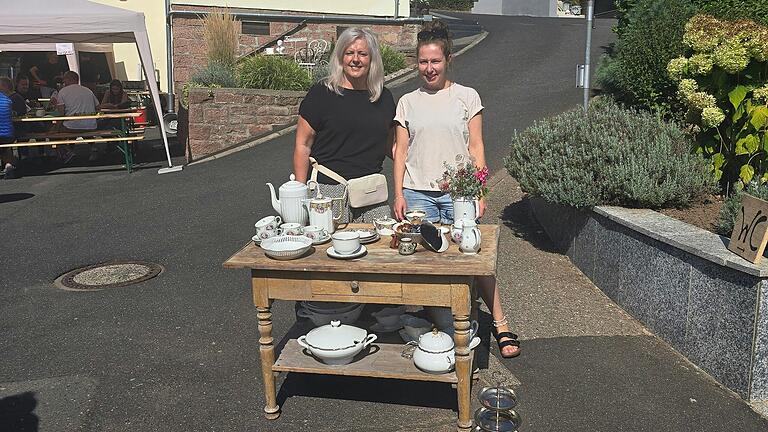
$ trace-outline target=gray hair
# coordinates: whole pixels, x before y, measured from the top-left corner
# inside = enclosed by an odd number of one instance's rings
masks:
[[[367,85],[370,96],[369,101],[374,102],[378,100],[383,90],[384,76],[384,68],[377,38],[370,30],[354,27],[345,29],[337,39],[332,55],[331,53],[329,68],[329,75],[324,81],[325,85],[332,91],[340,95],[342,94],[342,84],[344,76],[343,65],[343,59],[345,50],[358,39],[363,39],[367,42],[370,58],[370,64],[368,74]]]

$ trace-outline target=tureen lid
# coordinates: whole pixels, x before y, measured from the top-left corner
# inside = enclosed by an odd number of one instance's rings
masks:
[[[311,330],[306,336],[306,340],[307,344],[314,348],[322,350],[339,350],[352,347],[364,341],[367,335],[367,331],[360,328],[348,325],[344,325],[339,321],[331,321],[331,323]]]
[[[424,351],[432,353],[440,353],[452,350],[454,347],[454,341],[449,335],[435,328],[430,332],[424,334],[419,337],[419,341],[418,348]]]
[[[289,181],[281,185],[279,189],[280,193],[280,199],[286,193],[289,195],[301,194],[305,194],[308,190],[308,186],[301,182],[295,180],[295,175],[292,173]]]

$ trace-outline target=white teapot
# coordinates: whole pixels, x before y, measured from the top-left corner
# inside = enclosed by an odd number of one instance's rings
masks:
[[[333,201],[343,201],[343,198],[329,198],[323,197],[320,191],[319,186],[316,182],[310,181],[308,183],[315,183],[317,186],[317,194],[316,198],[310,198],[301,200],[308,211],[309,217],[309,224],[323,228],[328,234],[333,234],[335,231],[335,222],[339,221],[341,217],[340,213],[338,217],[333,217],[332,205]]]
[[[413,353],[413,360],[415,365],[420,369],[426,372],[436,374],[441,374],[449,372],[454,368],[455,364],[454,342],[452,337],[447,334],[436,329],[431,330],[433,331],[424,334],[419,337],[418,346]],[[474,349],[481,341],[479,337],[473,337],[469,344],[469,350]]]
[[[459,246],[460,251],[466,254],[475,254],[479,251],[481,244],[481,233],[475,221],[471,219],[461,219],[462,227],[461,238]]]
[[[280,186],[279,191],[280,200],[277,197],[272,183],[266,183],[270,190],[272,205],[275,211],[279,213],[284,223],[297,223],[302,226],[306,226],[308,222],[308,214],[303,202],[309,195],[309,187],[305,184],[295,180],[295,175],[291,173],[289,181]]]

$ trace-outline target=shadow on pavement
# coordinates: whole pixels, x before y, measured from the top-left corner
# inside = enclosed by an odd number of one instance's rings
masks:
[[[507,205],[502,212],[501,219],[504,225],[513,231],[515,236],[528,242],[538,249],[547,252],[559,253],[549,239],[546,234],[531,215],[528,195],[524,197],[520,200]]]
[[[33,197],[36,195],[29,193],[12,193],[8,194],[0,194],[0,204],[12,202],[25,200]]]
[[[38,432],[39,419],[34,413],[37,403],[34,393],[30,392],[26,392],[15,395],[6,397],[0,399],[0,431],[27,432]]]
[[[517,391],[520,402],[518,410],[524,421],[523,429],[530,432],[537,431],[707,431],[730,430],[749,431],[768,430],[768,422],[753,411],[737,396],[720,386],[681,357],[667,345],[652,336],[582,336],[525,340],[521,357],[514,359],[499,359],[522,383]]]

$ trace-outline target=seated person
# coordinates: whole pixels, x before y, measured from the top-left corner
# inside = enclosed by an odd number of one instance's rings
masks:
[[[30,107],[37,106],[37,100],[41,97],[38,91],[32,88],[29,77],[25,75],[19,75],[16,79],[15,91],[25,100],[26,104]]]
[[[14,143],[14,129],[12,119],[13,111],[12,109],[13,103],[10,96],[13,91],[13,83],[11,79],[7,77],[0,77],[0,144]],[[0,167],[4,173],[6,179],[16,178],[16,162],[11,148],[0,148]]]
[[[110,88],[108,92],[104,94],[103,100],[99,107],[101,109],[121,109],[130,107],[131,103],[126,92],[124,91],[122,83],[120,80],[112,80],[110,83]]]
[[[79,84],[79,76],[76,72],[68,71],[63,76],[64,87],[58,93],[56,97],[56,102],[57,110],[67,116],[82,114],[94,114],[98,105],[98,100],[90,89]],[[63,131],[92,131],[98,128],[96,119],[84,119],[79,120],[63,121]],[[98,159],[98,151],[97,146],[91,145],[91,154],[88,160],[94,160]],[[65,162],[72,159],[73,153],[67,149],[64,155],[60,155]]]
[[[79,75],[75,72],[69,71],[65,73],[63,78],[64,86],[58,93],[56,100],[57,110],[67,116],[82,114],[92,114],[96,112],[96,108],[99,103],[92,91],[86,87],[79,85]],[[88,131],[95,130],[97,125],[96,119],[85,119],[83,120],[75,120],[62,122],[65,130],[78,131]]]

